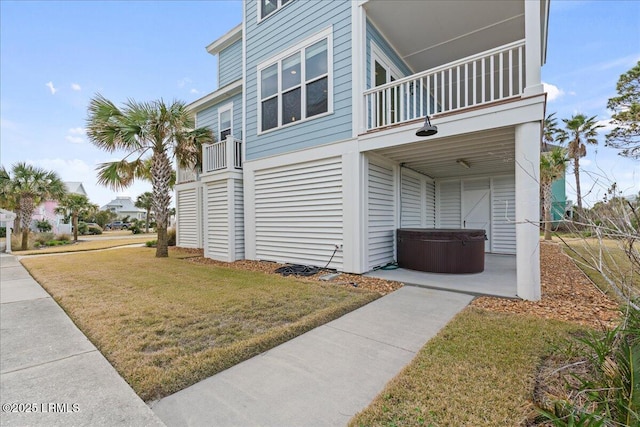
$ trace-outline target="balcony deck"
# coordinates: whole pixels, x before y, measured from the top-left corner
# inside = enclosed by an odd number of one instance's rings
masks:
[[[365,131],[373,131],[393,125],[406,123],[436,114],[453,113],[462,110],[489,105],[519,97],[523,94],[525,78],[524,71],[524,39],[514,42],[400,79],[368,90],[364,92]]]

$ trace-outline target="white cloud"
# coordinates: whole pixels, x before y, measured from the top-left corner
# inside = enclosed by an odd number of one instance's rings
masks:
[[[79,144],[84,143],[84,139],[81,137],[68,135],[64,138],[68,141],[75,144]]]
[[[81,144],[85,142],[85,129],[81,127],[74,127],[76,128],[72,128],[68,129],[68,133],[66,137],[64,138],[69,142],[75,144]]]
[[[596,124],[599,125],[604,126],[600,128],[598,130],[599,133],[608,133],[613,130],[616,126],[613,123],[611,118],[603,120],[601,120],[597,121]]]
[[[181,88],[185,87],[187,84],[192,82],[191,78],[185,77],[181,79],[177,82],[178,87]]]
[[[81,89],[82,89],[80,85],[76,83],[72,83],[71,85],[71,89],[75,91],[81,91]]]
[[[193,88],[190,91],[191,94],[197,94],[200,92],[197,89]]]
[[[58,90],[59,89],[55,88],[52,82],[52,81],[49,82],[44,85],[47,86],[49,89],[52,95],[54,95]]]
[[[556,86],[555,85],[544,82],[542,82],[544,89],[544,90],[547,94],[547,101],[551,102],[558,99],[564,95],[564,91]]]

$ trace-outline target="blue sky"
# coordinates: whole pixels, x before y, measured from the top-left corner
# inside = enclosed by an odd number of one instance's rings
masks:
[[[117,158],[96,148],[88,142],[84,131],[87,104],[91,96],[99,92],[119,105],[129,97],[140,101],[163,98],[167,101],[177,99],[190,102],[216,89],[216,59],[205,51],[204,47],[241,22],[241,1],[85,1],[2,1],[0,5],[0,162],[7,167],[20,160],[57,171],[65,181],[82,181],[93,203],[104,205],[117,195],[110,190],[97,185],[94,170],[97,164]],[[549,90],[548,112],[557,112],[558,118],[567,118],[578,112],[596,116],[604,122],[611,116],[606,107],[607,99],[614,95],[617,79],[640,59],[640,1],[582,1],[552,0],[547,57],[542,76]],[[589,147],[589,155],[583,161],[583,192],[591,203],[600,198],[610,181],[616,181],[627,195],[640,192],[640,163],[617,156],[617,151],[604,147],[602,136],[599,147]],[[132,197],[150,189],[150,184],[138,183],[125,192]],[[573,178],[570,174],[567,179],[569,198],[573,197]]]

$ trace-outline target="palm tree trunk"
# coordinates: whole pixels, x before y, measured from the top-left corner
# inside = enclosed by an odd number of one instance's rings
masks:
[[[148,233],[149,233],[149,225],[150,215],[150,211],[148,208],[146,211],[145,229],[146,228],[145,232]]]
[[[154,211],[156,213],[157,229],[157,238],[156,257],[168,257],[168,252],[167,224],[168,218],[168,210],[171,198],[169,190],[172,171],[172,167],[168,157],[165,151],[155,151],[152,157],[152,164],[151,168]]]
[[[551,231],[551,222],[552,218],[551,214],[552,206],[552,194],[551,190],[552,188],[551,183],[542,183],[543,191],[543,200],[544,222],[544,241],[552,240]]]
[[[33,198],[28,196],[22,196],[20,200],[20,214],[22,234],[21,250],[28,250],[28,238],[30,230],[30,224],[32,215],[35,208],[35,204]]]
[[[578,216],[581,214],[582,210],[582,201],[580,183],[579,159],[580,158],[576,157],[575,156],[574,161],[574,172],[576,183],[576,195],[578,210]]]

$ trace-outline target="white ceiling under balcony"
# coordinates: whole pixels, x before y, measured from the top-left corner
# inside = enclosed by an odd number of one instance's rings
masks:
[[[428,69],[524,38],[524,0],[369,0],[365,5],[368,18],[390,43],[411,68],[416,72]]]
[[[418,142],[376,150],[376,153],[428,176],[439,179],[489,175],[513,174],[515,170],[515,132],[513,127],[505,127],[486,131],[443,138],[426,138]],[[464,167],[456,161],[461,159],[468,164],[469,168]]]

